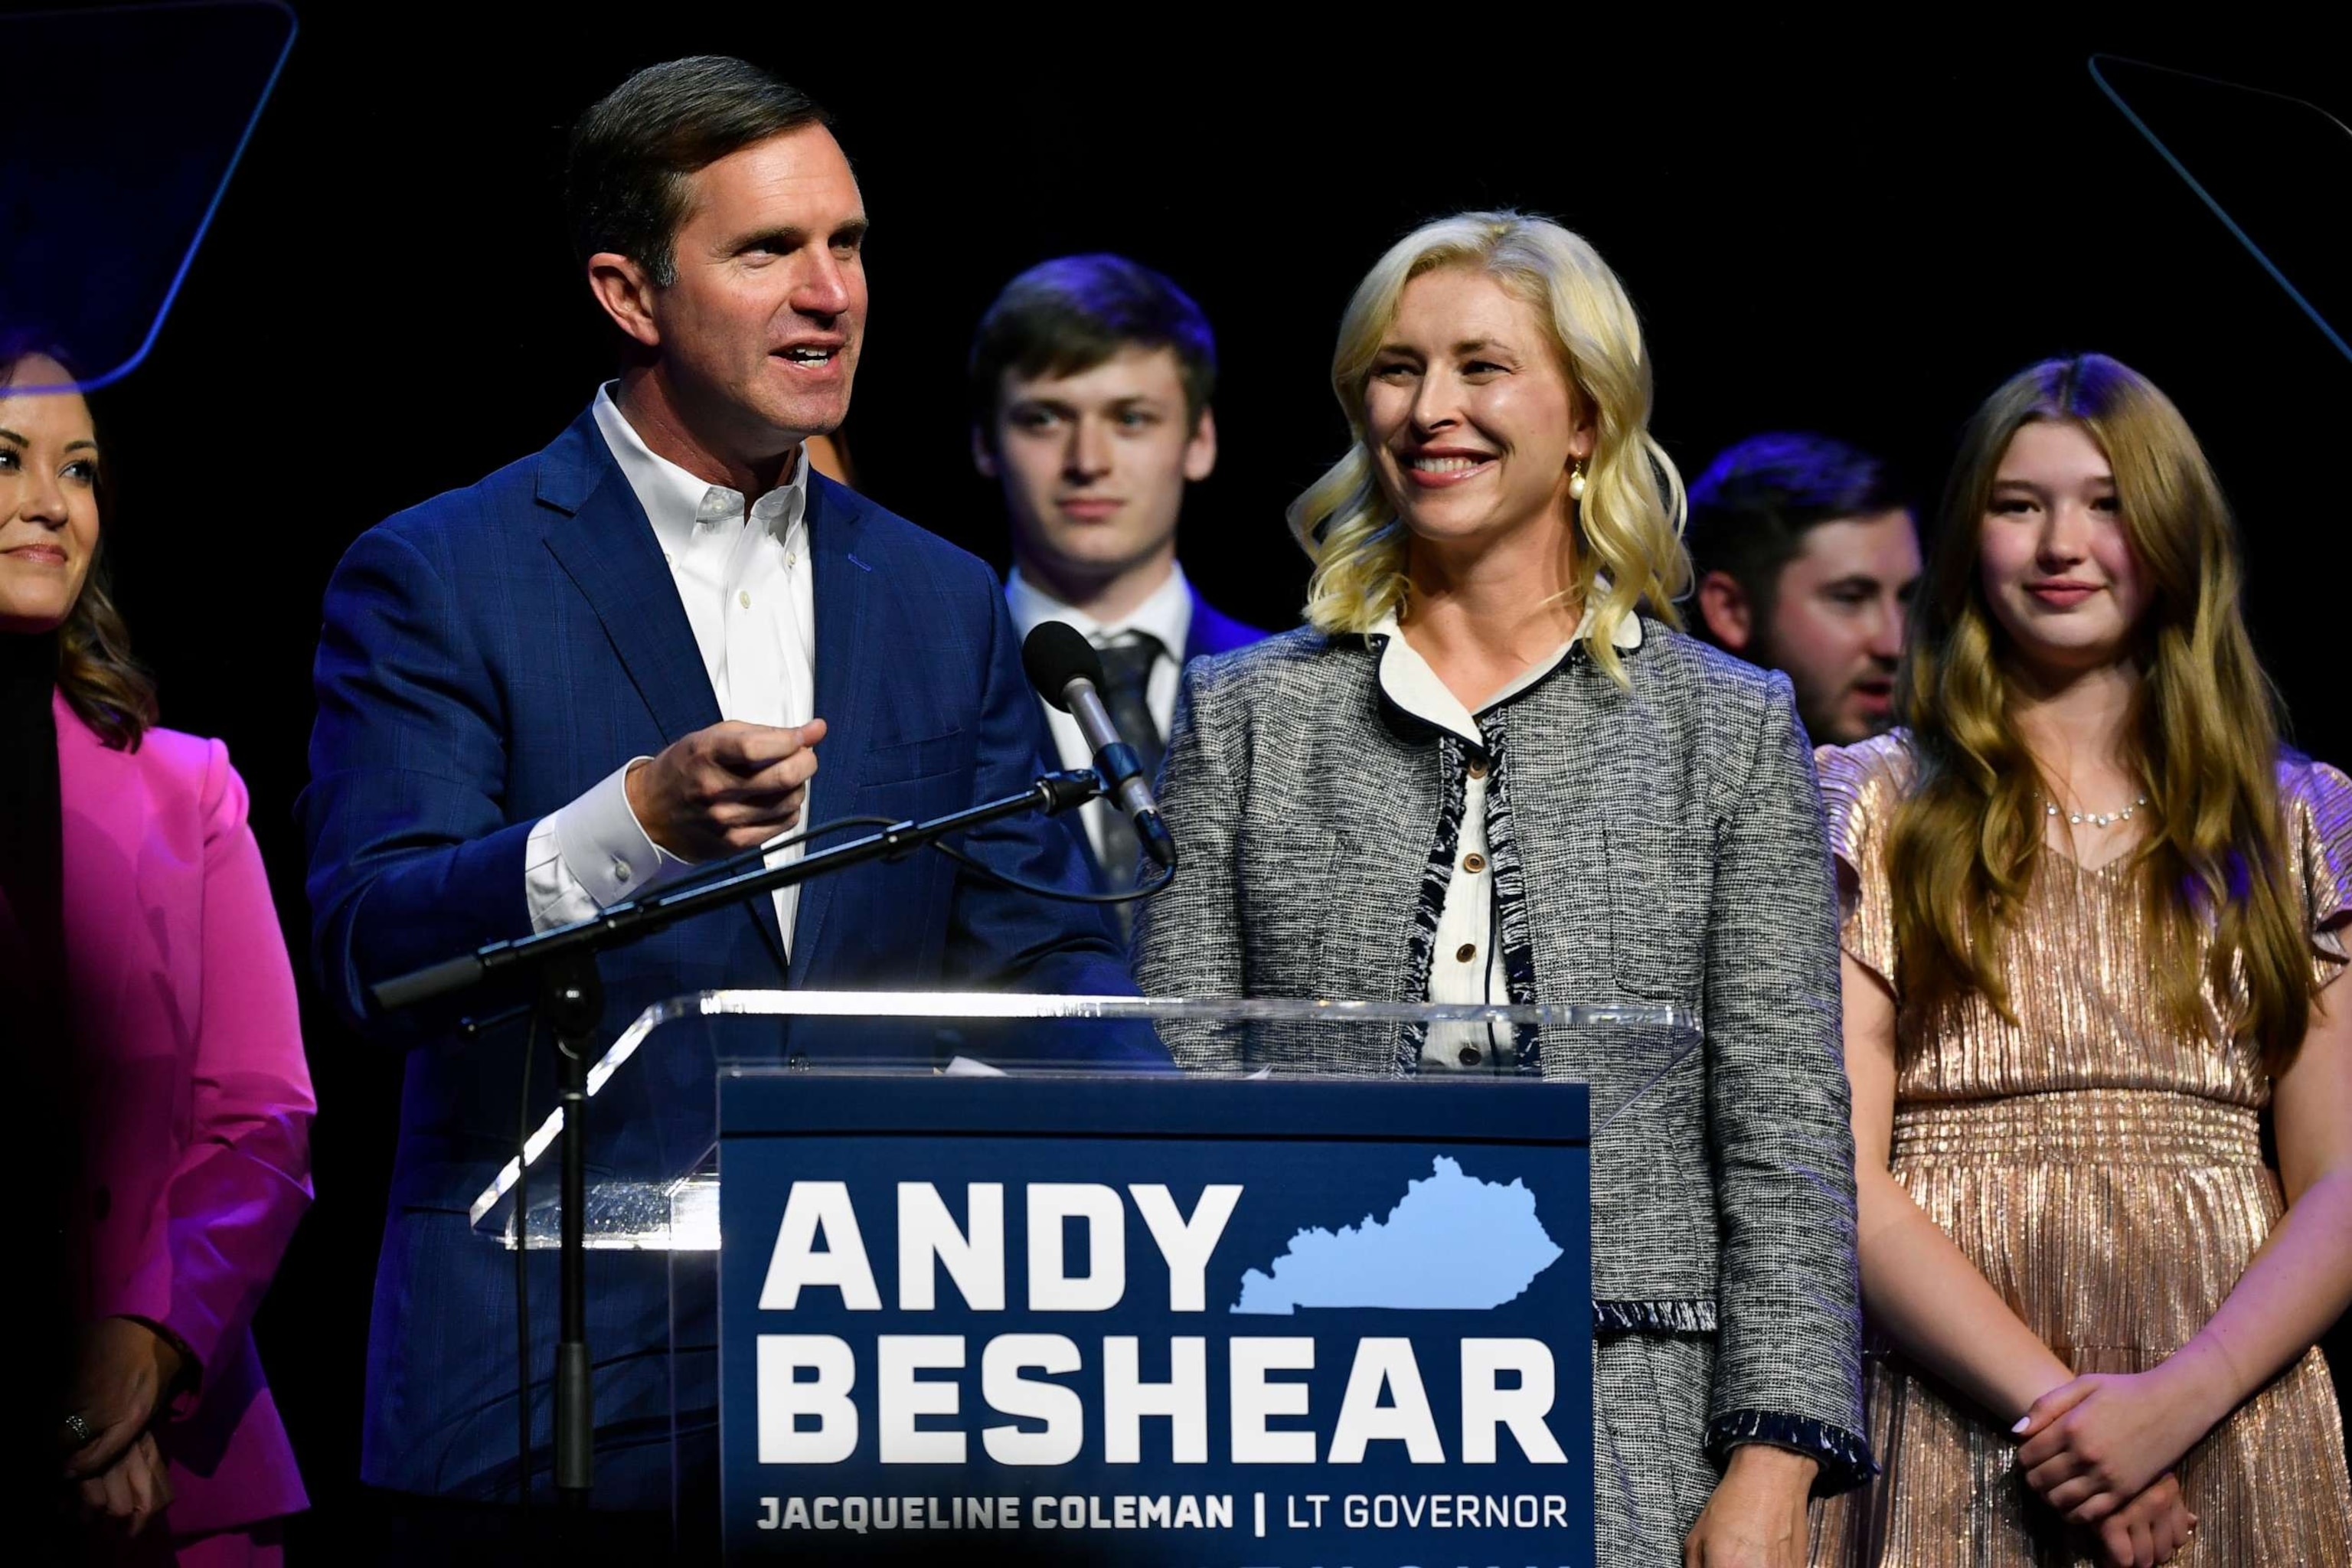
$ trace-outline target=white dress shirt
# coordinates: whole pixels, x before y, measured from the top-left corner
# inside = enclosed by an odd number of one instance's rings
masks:
[[[600,431],[647,518],[672,575],[723,719],[772,726],[797,726],[814,717],[814,605],[805,516],[808,465],[803,450],[788,480],[746,507],[742,493],[699,479],[649,449],[614,402],[609,384],[600,391],[593,409]],[[624,779],[634,759],[534,826],[526,851],[527,891],[535,931],[591,918],[598,910],[677,879],[689,865],[652,843],[628,805]],[[787,956],[791,950],[799,889],[786,887],[772,894]],[[770,865],[799,858],[798,847],[772,854]]]
[[[1192,613],[1193,596],[1181,566],[1173,566],[1169,578],[1125,618],[1108,624],[1062,602],[1024,578],[1016,567],[1008,576],[1006,594],[1010,613],[1023,638],[1045,620],[1060,620],[1075,627],[1097,647],[1110,646],[1139,631],[1158,639],[1163,652],[1154,662],[1147,680],[1146,698],[1163,748],[1171,725]],[[1063,768],[1078,769],[1092,765],[1092,754],[1074,717],[1047,702],[1045,710]],[[1082,820],[1098,862],[1103,857],[1106,814],[1114,807],[1099,799],[1082,808]]]
[[[1486,828],[1487,768],[1475,762],[1465,770],[1464,815],[1432,954],[1427,999],[1430,1003],[1507,1005],[1510,1000],[1503,959],[1496,938],[1496,912]],[[1377,671],[1384,694],[1400,708],[1484,751],[1486,742],[1475,718],[1405,638],[1392,612],[1367,634],[1385,640]],[[1429,1028],[1421,1058],[1425,1068],[1479,1068],[1492,1064],[1495,1053],[1486,1026],[1439,1025]],[[1488,712],[1553,671],[1590,626],[1589,620],[1550,657],[1538,661],[1488,698],[1478,711]],[[1642,635],[1638,616],[1627,616],[1612,639],[1622,649],[1639,646]]]

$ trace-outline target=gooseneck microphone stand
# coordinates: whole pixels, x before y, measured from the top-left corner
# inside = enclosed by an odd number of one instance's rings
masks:
[[[371,996],[380,1011],[394,1012],[464,993],[503,974],[536,972],[535,1011],[554,1037],[561,1067],[560,1100],[564,1117],[560,1188],[560,1326],[554,1393],[554,1474],[559,1500],[567,1510],[585,1508],[593,1484],[593,1418],[584,1271],[584,1159],[589,1058],[601,1026],[604,1004],[596,955],[695,916],[870,860],[900,858],[952,834],[1032,811],[1055,816],[1100,796],[1106,788],[1100,775],[1090,769],[1045,773],[1029,790],[925,822],[903,821],[797,860],[725,872],[608,907],[591,919],[513,941],[495,942],[371,987]],[[528,1215],[516,1213],[515,1246],[528,1246]]]

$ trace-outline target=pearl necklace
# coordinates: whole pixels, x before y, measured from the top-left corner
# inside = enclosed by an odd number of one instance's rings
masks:
[[[2071,826],[2088,826],[2103,829],[2119,822],[2130,820],[2136,810],[2147,805],[2147,796],[2140,794],[2128,805],[2116,812],[2105,813],[2067,812],[2063,814]],[[2060,806],[2053,801],[2046,805],[2046,816],[2055,817],[2062,815]]]

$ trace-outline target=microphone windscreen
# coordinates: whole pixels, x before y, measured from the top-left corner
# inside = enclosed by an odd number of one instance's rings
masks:
[[[1067,689],[1074,679],[1086,679],[1099,691],[1105,684],[1105,673],[1099,654],[1085,636],[1066,623],[1049,620],[1038,624],[1024,640],[1022,656],[1025,673],[1038,694],[1058,710],[1068,711]]]

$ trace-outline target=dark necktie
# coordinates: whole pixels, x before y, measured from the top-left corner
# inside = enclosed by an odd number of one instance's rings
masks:
[[[1149,701],[1149,682],[1155,664],[1164,651],[1164,645],[1146,633],[1129,633],[1117,642],[1099,647],[1106,676],[1105,702],[1120,738],[1136,751],[1145,780],[1155,784],[1165,748]],[[1139,845],[1129,819],[1113,804],[1104,812],[1104,868],[1110,889],[1122,892],[1135,884]],[[1131,924],[1132,906],[1118,906],[1122,931]]]

